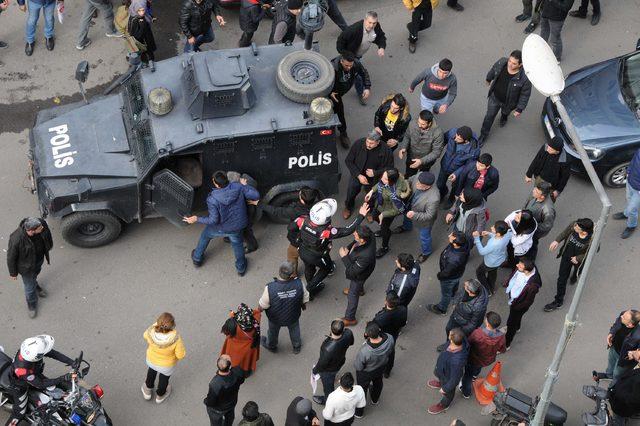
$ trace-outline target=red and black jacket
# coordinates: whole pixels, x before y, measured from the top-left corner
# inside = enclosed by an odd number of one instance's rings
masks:
[[[9,377],[13,386],[22,387],[28,385],[41,390],[51,386],[56,386],[64,381],[64,376],[52,379],[47,378],[43,375],[44,367],[44,360],[34,362],[26,361],[18,351],[12,364]],[[65,355],[55,350],[52,350],[44,356],[56,360],[70,366],[75,362]]]

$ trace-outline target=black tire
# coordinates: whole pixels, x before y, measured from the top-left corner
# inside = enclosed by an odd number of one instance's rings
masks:
[[[276,207],[282,207],[287,205],[294,204],[298,201],[299,196],[297,191],[290,192],[285,192],[277,195],[270,201],[269,205]],[[282,224],[287,224],[291,221],[288,218],[273,216],[265,212],[269,219],[275,223]]]
[[[8,412],[12,412],[13,406],[12,402],[11,395],[5,393],[1,391],[0,392],[0,401],[5,400],[3,399],[7,398],[7,400],[1,407],[4,411]]]
[[[333,87],[335,72],[331,63],[326,57],[314,51],[306,50],[298,50],[290,53],[283,58],[278,65],[276,76],[277,85],[282,95],[294,102],[308,104],[317,97],[323,97],[328,95]]]
[[[63,238],[68,242],[73,245],[84,248],[92,248],[106,245],[117,239],[121,232],[122,226],[121,222],[113,213],[103,210],[91,211],[76,212],[62,218],[61,225],[61,230]]]
[[[626,186],[627,180],[627,172],[630,162],[628,161],[617,165],[613,167],[604,174],[603,181],[604,185],[613,188],[621,188]]]

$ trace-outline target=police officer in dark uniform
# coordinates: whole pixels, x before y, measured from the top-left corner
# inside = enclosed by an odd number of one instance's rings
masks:
[[[337,209],[337,202],[333,199],[325,199],[312,206],[309,215],[302,215],[289,225],[289,231],[298,235],[297,239],[299,243],[298,252],[305,266],[305,277],[307,284],[307,289],[312,297],[324,288],[323,281],[333,269],[333,262],[330,257],[331,243],[333,239],[344,237],[353,233],[369,211],[369,207],[366,203],[360,208],[358,216],[347,226],[339,228],[332,226],[330,219]]]
[[[302,9],[303,5],[303,0],[277,0],[273,3],[274,17],[272,23],[271,33],[269,39],[269,44],[290,43],[294,41],[296,33],[296,20]]]
[[[259,310],[266,311],[269,324],[267,336],[261,336],[261,345],[271,352],[277,351],[279,331],[281,327],[287,326],[295,355],[300,352],[302,343],[300,333],[299,319],[309,300],[309,293],[304,287],[300,278],[296,277],[296,272],[291,262],[285,260],[279,268],[279,277],[267,284],[259,301]]]
[[[54,343],[54,337],[46,335],[40,335],[24,340],[10,367],[9,378],[13,391],[13,408],[12,413],[5,426],[16,426],[27,412],[28,392],[30,386],[40,390],[43,390],[51,386],[58,386],[72,380],[72,375],[69,373],[58,378],[50,379],[43,375],[44,367],[43,357],[51,358],[70,366],[75,362],[65,355],[53,349]]]

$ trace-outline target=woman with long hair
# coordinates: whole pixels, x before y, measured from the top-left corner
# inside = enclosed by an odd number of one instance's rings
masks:
[[[505,220],[512,232],[511,240],[508,246],[508,258],[507,263],[509,267],[514,269],[519,259],[525,257],[533,245],[533,237],[537,228],[537,222],[530,210],[524,210],[517,210],[508,215]]]

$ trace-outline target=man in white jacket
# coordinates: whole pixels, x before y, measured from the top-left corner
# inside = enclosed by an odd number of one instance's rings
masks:
[[[366,398],[365,393],[362,387],[358,385],[354,385],[355,381],[353,375],[349,372],[347,372],[340,377],[340,387],[331,393],[327,398],[325,407],[322,413],[325,421],[324,425],[338,425],[345,426],[352,425],[355,417],[361,418],[363,416],[355,414],[366,406]]]

